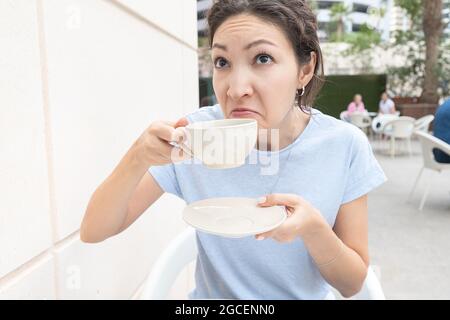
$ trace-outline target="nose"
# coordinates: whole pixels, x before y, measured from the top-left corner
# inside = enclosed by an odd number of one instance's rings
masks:
[[[229,85],[227,93],[227,96],[234,100],[238,101],[239,100],[246,96],[251,96],[253,93],[253,89],[251,84],[250,77],[243,72],[234,72],[229,79]]]

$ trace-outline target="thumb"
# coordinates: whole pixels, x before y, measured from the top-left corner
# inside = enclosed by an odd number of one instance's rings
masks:
[[[275,233],[275,231],[274,230],[270,230],[263,233],[257,234],[255,236],[256,241],[257,240],[264,240],[272,237]]]
[[[265,196],[258,199],[258,205],[263,207],[270,206],[278,205],[282,205],[290,207],[295,207],[302,204],[301,203],[302,199],[298,196],[294,194],[269,194]]]
[[[184,117],[180,119],[175,123],[174,128],[183,127],[187,126],[189,123],[187,119],[187,118]]]

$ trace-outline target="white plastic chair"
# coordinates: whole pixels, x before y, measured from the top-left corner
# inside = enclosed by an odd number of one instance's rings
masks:
[[[166,299],[173,284],[181,271],[190,263],[195,260],[197,253],[197,246],[195,233],[195,229],[191,227],[187,227],[187,229],[177,236],[162,253],[155,263],[150,274],[147,278],[140,298],[144,300],[159,300]]]
[[[392,114],[379,114],[373,118],[371,126],[372,127],[372,131],[376,134],[376,136],[381,138],[381,134],[383,133],[384,126],[389,122],[391,121],[400,118],[396,115]]]
[[[445,170],[450,170],[450,163],[440,163],[436,161],[433,153],[433,149],[438,148],[450,156],[450,145],[443,141],[427,133],[421,131],[417,131],[414,133],[419,139],[421,144],[423,160],[423,166],[421,169],[408,198],[408,201],[411,201],[414,192],[420,179],[424,169],[429,169],[434,171],[440,173]],[[423,209],[433,178],[430,176],[426,186],[426,188],[421,200],[419,207],[419,211]]]
[[[359,112],[355,112],[350,115],[350,123],[351,123],[359,128],[365,132],[368,130],[370,134],[371,133],[370,129],[372,122],[372,118],[366,113]]]
[[[383,134],[390,137],[390,153],[393,158],[395,155],[395,143],[396,139],[401,139],[406,141],[408,150],[410,156],[412,155],[411,142],[411,137],[414,131],[414,125],[415,119],[411,117],[399,117],[398,119],[392,120],[386,123],[383,128]]]
[[[180,273],[190,262],[194,261],[197,255],[197,246],[195,232],[195,228],[189,227],[175,238],[164,251],[155,264],[144,285],[140,299],[145,300],[166,299],[172,286]],[[350,299],[363,300],[385,300],[385,298],[381,285],[372,268],[370,266],[362,290]]]
[[[422,117],[416,120],[414,124],[414,131],[422,131],[428,133],[429,131],[429,127],[431,123],[434,119],[434,115],[431,115],[431,114]]]
[[[349,122],[348,113],[348,111],[342,111],[340,114],[340,118],[342,121]]]

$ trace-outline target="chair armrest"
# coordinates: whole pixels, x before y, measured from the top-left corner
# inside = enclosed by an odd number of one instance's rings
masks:
[[[140,299],[144,300],[153,299],[166,299],[169,292],[178,275],[182,270],[182,269],[196,258],[197,254],[196,236],[195,229],[191,227],[187,227],[184,231],[175,238],[162,253],[158,258],[146,280]]]
[[[436,146],[434,147],[442,151],[448,155],[450,156],[450,144],[448,144],[440,139],[433,137],[438,141],[433,141],[433,145]]]

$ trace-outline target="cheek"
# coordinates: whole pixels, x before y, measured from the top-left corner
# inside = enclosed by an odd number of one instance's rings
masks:
[[[265,111],[266,119],[271,125],[275,125],[285,118],[286,115],[289,111],[294,101],[296,87],[291,88],[288,84],[285,77],[278,82],[272,80],[268,83],[258,89]]]
[[[226,81],[225,82],[223,78],[222,80],[220,76],[218,76],[214,75],[213,78],[212,83],[214,92],[217,98],[220,100],[226,99],[227,89],[228,91]]]

